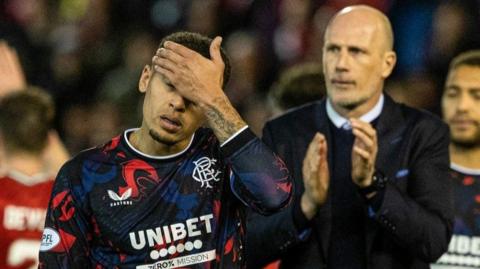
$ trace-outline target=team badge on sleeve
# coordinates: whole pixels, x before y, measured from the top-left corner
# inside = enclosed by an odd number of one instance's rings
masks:
[[[48,251],[52,249],[57,246],[60,242],[60,237],[57,231],[51,228],[46,227],[43,232],[42,237],[40,248],[40,251],[44,251],[42,252]]]

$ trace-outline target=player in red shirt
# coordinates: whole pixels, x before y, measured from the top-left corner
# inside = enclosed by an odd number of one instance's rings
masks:
[[[5,157],[2,162],[5,166],[6,170],[0,180],[1,185],[0,192],[0,215],[1,219],[0,230],[1,237],[0,242],[0,268],[35,268],[37,261],[37,255],[50,193],[53,183],[53,175],[45,170],[45,165],[43,157],[44,151],[47,147],[49,131],[53,117],[53,104],[51,98],[45,93],[38,89],[28,89],[9,94],[0,100],[0,131]]]
[[[59,168],[59,164],[64,162],[68,155],[57,134],[50,129],[54,114],[53,102],[48,94],[39,89],[27,87],[24,74],[15,51],[4,42],[0,42],[0,116],[0,185],[0,253],[0,269],[13,269],[36,268],[38,259],[38,251],[43,228],[46,209],[54,178]]]

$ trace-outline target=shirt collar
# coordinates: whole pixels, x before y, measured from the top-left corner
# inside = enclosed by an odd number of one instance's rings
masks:
[[[345,118],[336,112],[333,107],[331,103],[329,98],[327,98],[326,110],[327,112],[328,117],[337,128],[351,129],[350,128],[350,124],[347,118]],[[365,122],[369,123],[376,119],[381,113],[384,103],[384,95],[382,94],[374,107],[369,111],[360,117],[359,119]]]
[[[22,172],[17,170],[11,169],[11,170],[7,172],[8,177],[24,185],[31,186],[42,183],[48,181],[53,180],[54,178],[46,173],[38,173],[33,175],[29,175],[25,174]]]
[[[138,154],[145,157],[152,159],[163,160],[165,160],[180,156],[181,155],[187,151],[191,146],[194,140],[195,134],[196,133],[193,134],[187,147],[179,152],[177,153],[172,154],[168,155],[155,155],[157,156],[147,154],[134,147],[130,142],[129,139],[129,135],[140,128],[132,128],[125,131],[124,130],[123,136],[126,143],[128,147]]]

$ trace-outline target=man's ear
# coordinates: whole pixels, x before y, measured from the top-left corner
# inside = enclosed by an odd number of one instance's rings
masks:
[[[139,81],[138,88],[141,93],[145,93],[148,87],[149,82],[152,75],[152,70],[150,65],[146,65],[143,69],[141,76]]]
[[[384,58],[382,66],[382,76],[384,79],[388,77],[392,72],[397,60],[397,57],[395,52],[393,51],[388,51],[384,54]]]

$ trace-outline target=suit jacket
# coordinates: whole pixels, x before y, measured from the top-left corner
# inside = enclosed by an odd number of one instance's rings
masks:
[[[434,115],[396,103],[389,97],[385,95],[385,103],[376,125],[378,144],[378,153],[376,161],[376,168],[384,173],[388,178],[381,207],[375,212],[369,211],[366,204],[364,221],[365,231],[367,268],[381,269],[394,268],[429,268],[429,263],[436,260],[446,251],[452,234],[453,216],[453,198],[449,168],[449,137],[448,126]],[[285,162],[295,180],[295,191],[294,202],[285,210],[268,218],[251,213],[247,226],[247,256],[249,268],[256,268],[276,259],[282,258],[282,268],[326,268],[331,226],[331,198],[330,196],[311,222],[308,229],[298,230],[293,219],[293,203],[299,203],[304,190],[302,179],[302,164],[307,148],[315,133],[319,132],[325,135],[328,145],[328,152],[332,152],[331,134],[326,111],[326,99],[294,109],[267,123],[264,129],[264,140]],[[329,153],[329,167],[332,172],[332,159]]]

